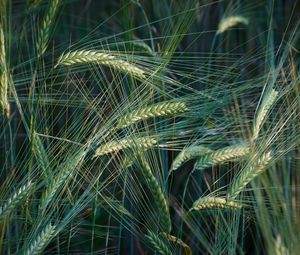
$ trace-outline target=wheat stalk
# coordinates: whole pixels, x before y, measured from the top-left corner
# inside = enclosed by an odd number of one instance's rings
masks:
[[[150,242],[153,248],[153,250],[157,251],[159,254],[164,255],[172,255],[172,253],[165,243],[153,232],[149,230],[146,236],[147,238]]]
[[[249,25],[249,20],[246,18],[242,16],[237,15],[235,16],[231,16],[221,20],[218,27],[217,34],[219,34],[223,33],[227,30],[239,24]]]
[[[128,73],[137,78],[146,79],[144,70],[130,63],[120,59],[106,52],[89,50],[79,50],[77,51],[72,51],[62,54],[59,58],[57,63],[55,67],[59,65],[70,66],[78,64],[85,64],[92,63],[101,64],[109,67],[113,69]]]
[[[128,126],[137,122],[141,120],[145,120],[152,117],[167,116],[188,111],[188,109],[185,103],[181,102],[174,103],[170,102],[162,102],[164,103],[159,103],[155,105],[150,106],[139,109],[126,114],[118,120],[116,127],[117,128],[122,128]]]
[[[190,211],[193,210],[215,209],[240,209],[244,206],[242,204],[237,201],[232,200],[221,197],[207,196],[206,197],[202,197],[195,201]]]
[[[28,248],[24,251],[24,255],[37,255],[42,254],[43,251],[52,239],[55,232],[55,226],[53,226],[50,222],[45,228],[32,243],[29,248]]]
[[[269,153],[266,153],[261,157],[252,161],[253,163],[246,168],[242,172],[234,181],[229,190],[228,194],[228,198],[233,199],[234,199],[242,192],[249,182],[250,182],[257,176],[263,172],[266,168],[266,167],[272,158],[271,156],[271,152],[267,152]]]
[[[238,159],[250,153],[250,147],[247,145],[237,145],[239,146],[233,145],[235,146],[229,146],[209,153],[197,160],[195,164],[195,170],[202,170],[208,167],[210,167],[214,165],[221,164],[229,160]]]
[[[51,31],[54,21],[56,15],[60,4],[60,0],[51,0],[47,8],[41,24],[41,27],[38,33],[37,43],[36,44],[38,56],[40,56],[44,54],[47,48]]]
[[[8,116],[9,116],[10,106],[8,100],[8,77],[7,70],[6,57],[5,44],[5,40],[3,28],[1,22],[0,25],[0,106],[2,110],[2,112]]]
[[[184,255],[192,255],[192,251],[190,247],[180,239],[174,236],[163,232],[163,233],[160,234],[166,239],[179,245],[180,247],[181,245],[182,250]]]
[[[30,180],[29,182],[21,187],[9,197],[7,201],[4,205],[0,207],[0,219],[4,218],[10,212],[20,203],[29,192],[32,186],[32,182]]]
[[[150,148],[154,145],[158,143],[159,142],[155,139],[151,137],[142,137],[138,138],[125,138],[118,141],[111,141],[103,145],[96,149],[96,151],[94,157],[97,157],[111,153],[120,151],[121,150],[129,148],[146,149]]]
[[[253,132],[252,139],[255,140],[258,136],[260,129],[270,109],[275,101],[276,98],[279,92],[274,89],[273,89],[268,93],[264,96],[264,97],[257,113],[256,114],[256,115],[253,127]]]
[[[139,160],[141,165],[141,169],[145,178],[147,183],[150,190],[153,195],[156,206],[159,212],[159,214],[161,218],[161,228],[162,228],[164,232],[169,233],[171,232],[171,222],[169,208],[167,201],[163,192],[157,180],[153,174],[149,165],[143,157],[139,154]]]
[[[171,167],[171,171],[175,171],[176,170],[183,164],[189,160],[194,159],[192,158],[197,158],[206,154],[212,152],[212,150],[204,146],[200,145],[195,145],[183,149],[177,156],[174,160]]]

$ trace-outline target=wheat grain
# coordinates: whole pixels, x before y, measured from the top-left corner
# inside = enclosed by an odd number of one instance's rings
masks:
[[[174,236],[163,232],[163,233],[160,234],[164,237],[164,238],[181,246],[182,250],[184,255],[192,255],[192,251],[190,247],[180,239]]]
[[[240,175],[235,179],[229,190],[228,194],[228,198],[233,199],[235,199],[243,190],[247,185],[250,182],[257,176],[263,172],[266,168],[272,158],[271,156],[271,152],[267,152],[269,153],[266,153],[261,157],[256,160],[255,158],[248,167],[242,171]]]
[[[246,18],[242,16],[236,15],[238,16],[231,16],[221,20],[218,27],[217,34],[219,34],[223,33],[227,30],[239,24],[249,25],[249,20]]]
[[[161,220],[161,224],[160,222],[161,227],[164,232],[169,233],[171,232],[171,222],[169,208],[167,201],[163,192],[157,180],[153,174],[149,165],[144,158],[140,155],[139,156],[139,161],[141,165],[141,169],[145,178],[147,183],[150,190],[153,195],[156,206],[159,212],[159,213]]]
[[[53,237],[55,232],[55,226],[48,224],[45,228],[32,243],[24,252],[24,255],[37,255],[42,254],[43,251],[49,243]]]
[[[157,251],[159,254],[164,255],[172,255],[172,253],[165,243],[153,232],[149,230],[146,236],[147,238],[150,242],[153,248],[153,250]]]
[[[83,64],[94,63],[104,65],[109,67],[113,69],[128,73],[137,78],[145,79],[145,71],[135,65],[123,60],[119,59],[115,56],[109,53],[105,52],[89,50],[81,50],[79,51],[71,51],[61,55],[59,58],[57,63],[55,67],[59,65],[70,66],[78,64]]]
[[[270,109],[275,101],[276,98],[279,92],[273,89],[268,93],[264,96],[264,97],[257,113],[255,119],[253,127],[253,132],[252,139],[255,140],[258,136],[260,129]]]
[[[222,197],[206,196],[207,197],[202,197],[195,201],[190,211],[193,210],[216,209],[241,209],[243,205],[240,202],[228,199]]]
[[[8,79],[7,68],[6,57],[5,44],[5,40],[3,28],[1,22],[0,25],[0,106],[3,113],[7,115],[8,118],[9,116],[10,106],[8,100]]]
[[[208,167],[210,167],[214,165],[221,164],[229,160],[238,159],[250,153],[250,147],[247,145],[237,145],[239,146],[233,145],[235,146],[229,146],[209,153],[197,160],[197,161],[194,168],[196,170],[202,170]]]
[[[51,0],[50,3],[49,3],[42,21],[40,29],[38,33],[37,43],[36,44],[38,56],[40,56],[44,54],[47,48],[52,28],[56,14],[57,14],[58,8],[60,4],[60,0]]]
[[[188,109],[185,103],[181,102],[174,103],[170,102],[165,102],[142,108],[131,112],[126,114],[118,120],[116,127],[117,128],[122,128],[128,126],[137,122],[141,120],[145,120],[149,118],[154,117],[165,116],[174,115],[178,113],[182,113],[188,111]]]
[[[21,187],[14,193],[9,197],[7,201],[4,205],[0,207],[0,219],[4,218],[10,212],[22,201],[29,192],[32,186],[32,182],[30,180],[29,182]]]
[[[117,152],[124,149],[131,148],[144,149],[148,149],[152,147],[154,145],[158,143],[159,142],[155,139],[151,137],[141,137],[139,138],[125,138],[118,141],[111,141],[103,145],[96,149],[96,151],[94,157],[96,157],[115,152]]]
[[[212,150],[204,146],[200,145],[195,145],[183,149],[177,156],[173,162],[171,167],[171,171],[175,171],[176,170],[183,164],[189,160],[196,158],[197,158],[206,154],[212,152]]]

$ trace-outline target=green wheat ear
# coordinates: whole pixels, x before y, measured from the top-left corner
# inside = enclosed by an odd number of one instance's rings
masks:
[[[244,156],[248,155],[250,151],[250,147],[246,144],[241,144],[243,145],[238,145],[230,146],[211,152],[210,152],[199,158],[195,164],[194,170],[202,170],[204,169],[215,165],[224,163],[228,161],[236,159],[237,160]]]
[[[12,210],[19,205],[28,194],[30,191],[33,184],[30,180],[29,182],[21,187],[9,197],[6,203],[0,207],[0,222],[1,222],[3,218],[9,214]]]
[[[214,151],[202,145],[194,145],[183,149],[177,156],[174,160],[171,167],[170,171],[175,171],[182,165],[186,162],[192,159],[200,157],[208,153],[210,153]]]
[[[37,237],[32,243],[24,252],[23,254],[26,255],[40,255],[49,243],[53,237],[54,236],[56,227],[50,224],[48,224],[44,229]]]
[[[105,155],[111,153],[117,152],[121,150],[126,149],[133,148],[146,150],[152,147],[159,142],[158,141],[158,140],[154,138],[150,137],[143,137],[135,138],[137,137],[130,138],[132,137],[128,137],[117,141],[111,141],[104,144],[100,146],[96,149],[94,157],[97,157]]]
[[[2,112],[8,116],[10,111],[10,106],[8,100],[8,73],[6,59],[5,40],[3,28],[1,22],[0,24],[0,105]]]
[[[277,91],[274,89],[273,89],[269,91],[271,92],[267,92],[264,96],[259,108],[256,114],[253,127],[253,132],[252,139],[254,140],[257,138],[262,125],[268,113],[275,101],[278,95],[278,91]]]
[[[248,167],[243,170],[240,174],[234,181],[230,187],[229,190],[227,197],[231,199],[235,199],[244,189],[247,185],[249,183],[257,176],[263,172],[264,172],[267,166],[271,160],[272,159],[271,152],[269,152],[264,154],[264,155],[257,159],[253,159],[253,161]]]
[[[103,51],[87,50],[80,50],[76,51],[72,51],[62,54],[59,58],[57,63],[55,67],[59,65],[69,66],[83,64],[99,64],[107,66],[113,69],[127,73],[131,75],[136,78],[138,78],[142,80],[146,79],[144,70],[135,65],[128,62],[120,59],[113,55],[108,52]]]
[[[149,230],[146,236],[146,237],[150,243],[152,247],[153,250],[162,255],[171,255],[173,254],[166,244],[160,239],[158,235],[157,235],[153,232]]]
[[[161,236],[169,241],[174,243],[180,246],[184,255],[192,255],[192,251],[190,247],[180,239],[174,236],[163,232],[162,234],[161,232]]]
[[[238,201],[237,201],[221,197],[209,196],[205,196],[207,197],[202,197],[195,201],[190,211],[196,211],[210,209],[240,209],[244,206]]]
[[[56,15],[60,4],[60,0],[51,0],[49,3],[42,21],[40,29],[38,32],[38,36],[36,45],[37,51],[37,53],[39,57],[43,55],[47,49],[50,36],[54,21]]]
[[[150,190],[153,195],[154,199],[157,209],[159,212],[160,220],[160,224],[163,231],[163,232],[170,233],[172,227],[168,203],[162,190],[157,180],[153,174],[151,169],[147,161],[139,154],[138,157],[141,168],[141,172],[142,171],[147,183]]]
[[[239,24],[247,25],[249,24],[249,20],[246,18],[242,16],[238,15],[234,16],[232,16],[222,19],[218,27],[217,34],[219,34],[223,33],[229,29]]]
[[[189,110],[184,102],[178,102],[174,103],[170,102],[162,102],[164,103],[159,103],[154,105],[145,107],[125,114],[124,116],[119,119],[117,123],[116,128],[123,128],[127,126],[131,125],[139,121],[161,116],[167,116],[174,115],[176,114],[185,112]]]

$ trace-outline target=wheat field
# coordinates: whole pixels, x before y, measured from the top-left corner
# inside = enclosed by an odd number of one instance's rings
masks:
[[[46,254],[111,254],[128,255],[159,254],[164,255],[245,254],[296,255],[300,249],[300,118],[300,0],[168,0],[164,1],[146,0],[0,0],[0,117],[1,121],[0,192],[0,254],[33,255]]]

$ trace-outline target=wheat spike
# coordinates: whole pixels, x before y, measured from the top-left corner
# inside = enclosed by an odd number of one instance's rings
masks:
[[[202,170],[208,167],[210,167],[214,165],[221,164],[227,161],[233,160],[234,159],[238,159],[250,153],[250,147],[247,145],[237,145],[239,146],[233,145],[235,146],[229,146],[219,150],[211,152],[204,156],[199,159],[195,164],[195,170]]]
[[[59,58],[57,63],[55,67],[59,65],[69,66],[79,64],[85,64],[94,63],[104,65],[109,67],[113,69],[128,73],[137,78],[145,79],[145,71],[135,65],[125,61],[117,58],[117,57],[106,52],[89,50],[81,50],[79,51],[71,51],[61,55]]]
[[[257,160],[253,160],[253,163],[246,168],[241,173],[234,181],[229,190],[228,194],[228,198],[233,199],[234,199],[242,192],[249,182],[250,182],[257,176],[263,172],[270,161],[272,157],[271,156],[271,152],[267,152],[269,153],[266,153],[261,157]]]
[[[152,147],[154,145],[158,143],[159,142],[155,139],[151,137],[141,137],[139,138],[125,138],[118,141],[112,141],[105,144],[96,149],[96,151],[94,157],[96,157],[119,151],[125,149],[129,148],[148,149]]]
[[[85,149],[82,149],[79,151],[72,157],[65,162],[62,163],[58,168],[58,172],[57,176],[55,176],[48,187],[47,187],[42,196],[41,204],[40,208],[42,209],[46,208],[46,207],[56,194],[62,187],[65,182],[69,176],[71,176],[85,156],[87,152]]]
[[[256,114],[256,115],[253,127],[253,133],[252,137],[254,141],[258,136],[260,129],[270,109],[275,101],[276,98],[279,92],[274,89],[273,89],[268,93],[267,93],[263,99],[258,111]]]
[[[246,18],[242,16],[237,15],[235,16],[231,16],[221,20],[218,27],[217,34],[219,34],[223,33],[227,30],[239,24],[249,25],[249,20]]]
[[[60,4],[60,0],[51,0],[47,8],[41,24],[41,27],[38,33],[37,44],[36,42],[37,52],[39,57],[43,55],[45,52],[47,48],[49,40],[50,35],[54,21],[56,15]]]
[[[5,40],[3,28],[1,22],[0,24],[0,105],[2,112],[8,116],[9,116],[10,106],[8,100],[8,79],[7,68],[6,57],[5,44]]]
[[[7,201],[4,205],[0,207],[0,219],[4,218],[10,212],[22,201],[29,192],[32,186],[32,182],[30,180],[29,182],[21,187],[14,193],[9,197]]]
[[[206,197],[202,197],[195,201],[190,211],[192,210],[196,210],[215,209],[241,209],[243,205],[237,201],[232,200],[221,197],[207,196]]]
[[[150,242],[152,246],[155,251],[162,255],[171,255],[173,254],[164,242],[153,232],[149,230],[146,236],[147,238]]]
[[[130,125],[142,120],[145,120],[149,118],[154,117],[165,116],[174,115],[178,113],[182,113],[188,111],[188,109],[185,103],[181,102],[176,103],[166,102],[162,102],[164,103],[159,103],[155,105],[142,108],[131,112],[126,114],[118,120],[116,127],[117,128],[123,128]]]
[[[167,201],[163,192],[157,180],[153,174],[149,165],[143,157],[139,154],[139,161],[141,165],[141,169],[148,185],[154,198],[157,209],[158,209],[161,220],[160,225],[164,232],[169,233],[171,232],[171,222],[169,208]]]
[[[204,146],[200,145],[195,145],[183,149],[177,156],[173,162],[171,167],[171,171],[175,171],[176,170],[183,164],[189,160],[205,155],[205,154],[213,152],[212,150]]]
[[[34,131],[32,138],[32,149],[35,156],[40,164],[44,174],[45,174],[46,178],[46,179],[51,178],[52,178],[52,173],[50,168],[50,164],[49,162],[47,153],[38,134]]]
[[[24,252],[24,255],[37,255],[42,254],[43,251],[52,239],[55,232],[55,226],[48,224],[45,228],[32,243]]]
[[[180,239],[174,236],[163,232],[164,233],[161,233],[162,236],[169,241],[173,242],[181,246],[182,250],[184,255],[192,255],[192,251],[190,247]]]

